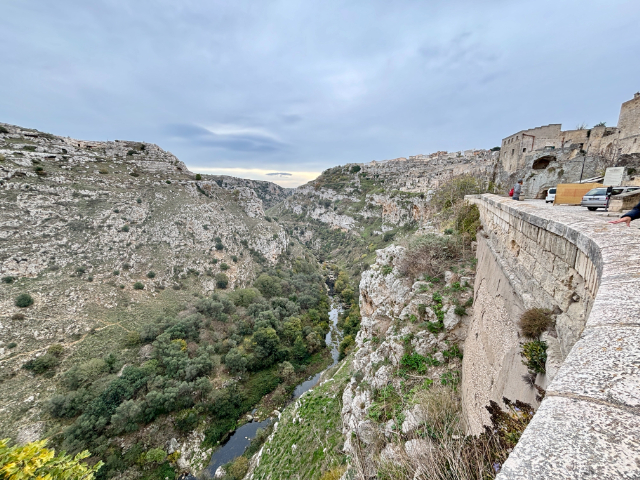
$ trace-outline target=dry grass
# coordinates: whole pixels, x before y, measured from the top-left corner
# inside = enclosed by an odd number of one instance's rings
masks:
[[[363,451],[357,455],[352,464],[356,466],[357,474],[355,478],[369,478],[373,474],[380,480],[485,480],[494,478],[532,416],[532,408],[520,403],[513,404],[505,399],[507,410],[502,410],[494,402],[488,409],[491,415],[493,425],[480,436],[465,436],[466,427],[463,418],[459,393],[450,387],[439,386],[426,390],[418,391],[413,398],[413,402],[419,405],[425,413],[426,421],[416,430],[408,435],[398,434],[393,443],[387,445],[381,453],[375,456],[372,463],[370,452]]]
[[[441,236],[433,234],[429,234],[415,238],[409,245],[406,253],[399,263],[398,268],[400,274],[408,277],[414,280],[423,274],[432,277],[440,277],[455,264],[459,263],[461,258],[464,258],[466,252],[463,239],[457,236]]]
[[[550,310],[539,308],[533,308],[525,311],[521,316],[519,322],[519,326],[524,336],[528,338],[536,339],[552,325],[553,321]]]

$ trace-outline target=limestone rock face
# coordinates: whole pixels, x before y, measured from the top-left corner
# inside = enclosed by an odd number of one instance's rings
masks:
[[[375,465],[378,453],[380,461],[391,462],[409,458],[411,462],[424,457],[424,453],[430,444],[415,440],[405,445],[406,453],[401,446],[389,442],[400,434],[409,435],[425,422],[427,413],[420,405],[412,405],[404,411],[404,422],[400,425],[395,425],[393,420],[378,424],[372,422],[369,416],[373,403],[372,389],[380,390],[390,385],[399,390],[402,379],[396,374],[405,353],[405,343],[409,337],[414,351],[422,355],[432,355],[435,360],[444,363],[445,359],[441,351],[450,347],[445,341],[456,338],[445,331],[437,335],[418,327],[417,317],[422,316],[422,320],[436,319],[433,309],[433,293],[426,293],[428,286],[425,282],[410,283],[408,278],[399,277],[397,266],[406,252],[403,247],[391,245],[376,252],[376,262],[362,274],[360,285],[361,328],[356,338],[356,347],[352,361],[353,371],[361,372],[363,377],[359,383],[354,377],[344,390],[342,398],[343,406],[342,410],[343,430],[346,439],[344,448],[347,453],[365,455],[361,462],[369,468]],[[352,435],[371,448],[355,449]],[[405,319],[403,327],[392,327],[395,319]],[[455,325],[461,324],[459,316]],[[413,314],[416,319],[411,320]]]

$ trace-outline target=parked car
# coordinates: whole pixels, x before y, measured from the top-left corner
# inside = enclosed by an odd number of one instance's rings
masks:
[[[589,211],[594,211],[598,208],[605,208],[607,205],[607,197],[606,195],[607,187],[599,187],[591,190],[584,195],[582,199],[581,206],[587,207]],[[632,186],[626,187],[613,187],[611,196],[615,196],[624,193],[639,190],[640,187]]]
[[[545,200],[545,203],[553,203],[555,199],[556,193],[556,188],[550,188],[547,193]]]

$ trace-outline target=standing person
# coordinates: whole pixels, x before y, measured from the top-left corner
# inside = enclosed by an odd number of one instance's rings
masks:
[[[521,178],[516,184],[514,187],[514,191],[512,199],[515,200],[520,200],[520,196],[522,191],[523,180]]]
[[[618,219],[608,222],[614,224],[621,223],[626,223],[627,226],[630,226],[630,222],[635,219],[640,218],[640,203],[638,203],[633,209],[628,212]]]

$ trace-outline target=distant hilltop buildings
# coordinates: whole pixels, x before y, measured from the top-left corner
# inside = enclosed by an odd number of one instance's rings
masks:
[[[531,159],[557,149],[574,152],[573,156],[579,155],[604,157],[608,163],[615,163],[620,156],[627,154],[640,153],[640,144],[637,139],[640,135],[640,93],[636,93],[632,99],[622,104],[617,127],[608,127],[602,124],[589,129],[585,128],[579,128],[574,130],[562,131],[561,124],[553,124],[520,131],[503,139],[501,145],[500,160],[505,171],[511,173],[526,167]]]

